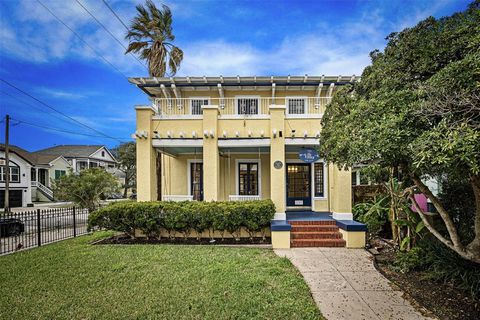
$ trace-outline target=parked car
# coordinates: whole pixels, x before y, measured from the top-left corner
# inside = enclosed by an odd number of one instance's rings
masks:
[[[123,194],[119,193],[112,193],[108,195],[107,198],[108,199],[123,199]]]
[[[5,237],[19,235],[24,232],[24,224],[20,219],[10,218],[0,218],[0,235],[1,237]]]

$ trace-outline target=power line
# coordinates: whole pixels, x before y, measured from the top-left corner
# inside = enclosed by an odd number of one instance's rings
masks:
[[[43,113],[45,113],[45,110],[37,106],[15,96],[9,93],[2,90],[0,90],[0,94],[1,93],[10,97],[16,100],[21,103],[29,106]],[[62,121],[66,121],[64,120],[66,119],[62,118],[56,114],[52,113],[47,113],[50,115]]]
[[[126,52],[127,48],[108,28],[93,15],[93,13],[88,10],[79,0],[74,0],[97,22],[112,38],[114,38],[115,39],[117,43],[125,49]],[[130,55],[144,67],[146,67],[146,65],[141,61],[131,52],[130,51]]]
[[[111,7],[106,0],[102,0],[103,2],[107,7],[114,15],[120,23],[124,26],[127,31],[129,30],[128,26],[127,26]]]
[[[86,136],[91,137],[103,137],[99,135],[97,135],[89,134],[71,131],[53,127],[36,124],[22,120],[18,119],[12,117],[11,119],[17,121],[16,125],[17,124],[25,124],[36,127],[48,130],[54,131],[71,134],[78,135]]]
[[[128,79],[128,76],[127,76],[116,67],[102,55],[99,53],[89,44],[76,32],[70,27],[62,20],[56,15],[44,4],[39,0],[36,1],[41,5],[54,17],[62,24],[68,29],[80,40],[87,46],[98,56],[101,58],[109,65],[119,73],[123,76]]]
[[[60,111],[46,103],[42,101],[25,91],[5,80],[0,78],[0,82],[1,81],[20,92],[34,100],[45,106],[50,109],[75,122],[105,137],[122,142],[122,141],[118,139],[108,135],[79,121],[72,117]]]

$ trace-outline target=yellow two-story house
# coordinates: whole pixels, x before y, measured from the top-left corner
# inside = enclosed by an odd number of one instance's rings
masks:
[[[306,76],[192,77],[150,78],[130,78],[130,82],[134,84],[150,97],[152,105],[136,106],[137,124],[135,135],[137,146],[137,201],[170,200],[238,201],[244,200],[271,199],[276,207],[275,221],[287,221],[289,217],[326,215],[331,220],[352,220],[351,205],[351,171],[341,170],[319,158],[316,151],[321,133],[321,118],[337,87],[357,81],[355,76]]]

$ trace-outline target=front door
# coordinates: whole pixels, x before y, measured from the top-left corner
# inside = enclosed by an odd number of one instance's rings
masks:
[[[190,166],[190,175],[191,179],[190,186],[191,195],[193,196],[193,200],[202,201],[203,199],[203,163],[191,163]]]
[[[311,206],[311,179],[310,164],[287,164],[287,206]]]

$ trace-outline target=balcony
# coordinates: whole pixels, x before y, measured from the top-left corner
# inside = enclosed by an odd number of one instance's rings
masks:
[[[207,105],[219,105],[219,118],[227,119],[232,118],[269,118],[269,106],[273,104],[286,106],[286,118],[321,118],[325,110],[327,104],[331,101],[331,97],[284,97],[280,98],[258,97],[211,98],[207,97],[193,97],[189,98],[154,98],[153,105],[156,112],[155,118],[202,119],[202,106]]]

